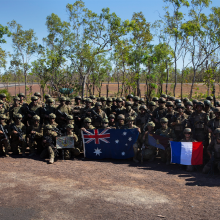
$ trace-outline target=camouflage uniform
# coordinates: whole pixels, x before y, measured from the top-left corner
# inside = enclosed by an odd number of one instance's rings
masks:
[[[146,106],[145,105],[141,105],[143,106],[140,106],[140,111],[137,116],[136,119],[136,125],[142,130],[140,131],[144,131],[146,123],[147,124],[150,120],[151,122],[151,116],[148,111]]]
[[[41,113],[41,117],[44,121],[44,124],[48,124],[49,122],[49,116],[51,113],[55,114],[56,112],[56,108],[53,106],[55,105],[49,104],[47,105],[43,108]],[[47,103],[54,103],[54,100],[52,98],[48,98],[47,101]]]
[[[9,123],[13,123],[14,121],[14,115],[18,113],[21,113],[21,107],[18,102],[19,102],[20,98],[19,100],[19,97],[15,97],[14,100],[15,104],[14,102],[14,105],[9,108]],[[17,101],[17,106],[15,106],[16,104]]]
[[[140,104],[138,103],[139,101],[140,100],[138,96],[135,96],[133,99],[134,103],[133,103],[132,108],[138,115],[139,111]]]
[[[106,113],[102,110],[101,109],[97,109],[99,105],[100,107],[102,106],[100,102],[97,102],[91,112],[92,112],[91,115],[92,119],[92,123],[94,127],[99,128],[101,127],[102,119],[107,118],[107,117]]]
[[[126,109],[124,113],[125,117],[125,121],[128,117],[132,116],[130,117],[136,118],[137,114],[132,108],[131,109],[132,103],[128,101],[125,103]]]
[[[0,153],[5,156],[8,157],[9,155],[8,153],[10,149],[10,145],[8,141],[6,139],[3,133],[1,134],[0,135]],[[9,133],[8,135],[9,129],[9,128],[7,124],[3,121],[4,120],[6,119],[5,115],[1,114],[0,115],[0,120],[2,120],[2,124],[1,122],[1,124],[5,132],[9,139]],[[0,130],[2,131],[1,127]]]

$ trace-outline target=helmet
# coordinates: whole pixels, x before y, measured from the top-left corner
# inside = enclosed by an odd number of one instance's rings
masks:
[[[167,95],[165,94],[161,94],[162,99],[163,98],[167,98]]]
[[[220,112],[220,107],[216,107],[213,111],[215,113]]]
[[[181,108],[184,109],[185,108],[183,104],[182,103],[178,103],[176,106],[177,108]]]
[[[188,102],[189,100],[189,99],[185,97],[183,100],[184,102]]]
[[[197,104],[196,102],[197,106],[201,106],[204,107],[204,104],[201,102],[197,102]]]
[[[25,97],[25,94],[24,93],[20,93],[19,92],[18,97]]]
[[[50,115],[49,113],[49,118],[54,119],[56,118],[56,115],[52,113]]]
[[[143,103],[145,102],[143,98],[140,98],[140,102]]]
[[[193,105],[194,104],[197,104],[198,102],[198,100],[194,99],[196,100],[192,100]]]
[[[66,99],[66,102],[71,102],[71,100],[68,96]]]
[[[31,99],[32,101],[37,100],[38,100],[38,97],[36,96],[32,96]]]
[[[90,97],[88,98],[92,99],[96,99],[95,95],[90,95]]]
[[[174,106],[173,102],[171,101],[167,101],[166,104],[167,108],[169,106]]]
[[[141,99],[137,96],[134,96],[133,100],[135,101],[139,101]]]
[[[86,102],[91,103],[92,103],[92,101],[89,97],[88,99],[87,97]]]
[[[0,104],[4,104],[5,103],[1,100],[0,99]]]
[[[183,132],[184,133],[191,133],[191,128],[185,128]]]
[[[72,115],[68,115],[67,118],[69,120],[73,120],[73,116]]]
[[[48,130],[52,130],[52,126],[48,124],[48,125],[45,126],[45,129]]]
[[[62,97],[64,96],[60,97],[60,101],[66,101],[66,97]]]
[[[209,100],[205,100],[204,103],[204,105],[211,106],[211,102]]]
[[[118,102],[122,102],[123,100],[121,98],[117,98],[116,101]]]
[[[123,114],[119,114],[117,117],[118,120],[125,120],[125,116]]]
[[[133,104],[129,101],[126,101],[125,104],[125,106],[131,106]]]
[[[125,120],[130,121],[134,121],[134,117],[130,116]]]
[[[153,97],[152,100],[153,101],[157,101],[160,100],[156,97]]]
[[[69,124],[65,127],[72,129],[74,129],[74,125],[73,124]]]
[[[96,101],[95,106],[102,106],[102,103],[101,102],[97,102]]]
[[[216,128],[214,132],[214,134],[220,134],[220,128]]]
[[[161,97],[162,98],[159,98],[158,102],[161,103],[166,103],[166,100],[165,99]]]
[[[116,98],[114,97],[113,96],[112,101],[116,101]]]
[[[148,126],[155,127],[155,126],[154,122],[150,121],[152,122],[148,122],[147,125]]]
[[[14,101],[20,101],[20,98],[16,96],[16,97],[13,98]]]
[[[192,106],[193,105],[191,101],[188,101],[184,104],[187,106],[188,105]]]
[[[34,95],[35,96],[40,96],[41,98],[41,94],[39,92],[35,92]]]
[[[84,98],[81,100],[85,102],[85,101],[88,99],[84,97]]]
[[[126,98],[125,97],[121,97],[123,101],[126,101]]]
[[[90,118],[89,119],[88,117],[84,119],[84,122],[87,123],[91,123],[92,122]]]
[[[150,101],[149,104],[149,106],[156,106],[156,103],[154,101]]]
[[[108,119],[106,118],[105,117],[102,121],[102,123],[109,123]]]
[[[182,103],[182,101],[180,99],[176,99],[175,102],[176,106],[178,103]]]
[[[112,102],[112,98],[108,97],[107,100],[107,102]]]
[[[35,120],[40,120],[40,117],[38,115],[34,115],[33,118]]]
[[[218,101],[216,101],[216,105],[219,106],[220,106],[220,102]]]
[[[107,101],[106,96],[105,98],[104,96],[99,99],[102,101]]]
[[[127,99],[132,98],[133,98],[133,95],[131,94],[130,93],[127,97]]]
[[[6,94],[5,93],[1,93],[0,96],[1,97],[6,97]]]
[[[168,99],[171,101],[175,101],[175,97],[172,97],[172,96]]]
[[[78,99],[82,100],[80,99],[82,99],[81,96],[77,96],[76,95],[75,100]]]
[[[139,109],[141,110],[142,109],[147,110],[147,107],[145,105],[141,105]]]
[[[20,118],[21,120],[22,116],[22,115],[18,113],[19,114],[15,114],[15,118]]]
[[[48,94],[46,94],[45,97],[45,99],[51,98],[52,97]]]
[[[100,97],[98,97],[97,96],[96,101],[100,101]]]
[[[54,102],[53,98],[48,98],[47,101],[47,103],[53,103]]]
[[[212,101],[213,99],[213,97],[211,96],[209,96],[205,99],[208,100]]]
[[[0,114],[0,119],[6,119],[6,116],[4,114]]]
[[[160,123],[168,123],[168,119],[164,117],[160,119]]]
[[[114,114],[110,114],[109,117],[110,118],[114,118],[115,120],[115,115]]]

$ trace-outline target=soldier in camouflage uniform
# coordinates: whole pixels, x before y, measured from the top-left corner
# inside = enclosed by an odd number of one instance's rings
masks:
[[[19,103],[20,99],[19,97],[14,97],[13,99],[14,103],[9,109],[9,116],[10,120],[9,118],[9,123],[13,123],[14,121],[14,115],[18,113],[21,113],[21,107]]]
[[[111,113],[116,114],[117,104],[116,98],[114,97],[113,96],[112,100]]]
[[[168,126],[171,127],[172,118],[176,113],[173,108],[174,108],[174,105],[172,101],[168,101],[166,102],[167,112],[165,117],[168,119]]]
[[[109,126],[115,128],[116,128],[115,117],[115,115],[114,114],[110,114],[109,117]]]
[[[209,100],[205,100],[204,103],[204,110],[209,118],[209,119],[213,119],[214,118],[214,114],[212,109],[212,105],[210,101]]]
[[[95,95],[90,95],[90,97],[89,97],[92,101],[91,106],[95,106],[96,99]]]
[[[158,101],[160,100],[156,97],[153,97],[152,100],[156,105],[158,108],[159,104]]]
[[[41,115],[41,107],[38,103],[38,97],[34,96],[32,97],[31,98],[32,101],[29,105],[29,110],[34,113],[39,116]],[[30,112],[27,112],[27,115],[28,125],[31,125],[33,122],[33,118],[34,114],[33,116]]]
[[[169,97],[169,101],[172,101],[174,105],[175,103],[175,97],[171,97],[173,96]]]
[[[10,105],[9,107],[9,103],[6,102],[6,94],[2,93],[0,95],[0,100],[4,101],[3,102],[3,106],[8,112]]]
[[[139,113],[136,118],[135,122],[137,126],[141,129],[142,133],[145,129],[145,125],[150,121],[151,121],[151,116],[148,111],[147,107],[145,105],[141,105],[139,109]]]
[[[188,117],[184,112],[184,107],[185,109],[184,105],[179,103],[178,105],[177,103],[177,113],[172,117],[171,122],[172,120],[171,125],[174,131],[176,136],[176,140],[179,141],[183,138],[183,132],[184,130],[187,126]]]
[[[106,112],[106,100],[107,102],[106,96],[105,98],[104,96],[100,98],[101,104],[102,104],[101,109],[102,111]]]
[[[186,109],[185,109],[184,113],[188,115],[189,117],[194,111],[192,109],[193,104],[192,103],[191,101],[187,101],[185,104]]]
[[[43,119],[44,123],[44,124],[48,124],[49,120],[49,116],[52,112],[54,114],[56,113],[56,109],[53,104],[54,102],[55,101],[51,98],[47,98],[47,105],[42,109],[41,114],[41,118]]]
[[[118,98],[116,99],[117,103],[117,108],[114,110],[116,111],[111,113],[116,114],[116,117],[121,114],[123,114],[124,116],[126,108],[121,104],[123,104],[123,100],[120,98]]]
[[[124,128],[125,116],[123,114],[119,114],[117,117],[117,122],[115,123],[116,127],[116,129],[123,129]]]
[[[11,149],[14,155],[15,154],[19,154],[20,152],[20,147],[22,150],[22,156],[25,156],[26,144],[25,137],[26,139],[26,126],[21,122],[22,116],[22,115],[18,113],[19,114],[14,114],[15,122],[10,126],[11,144]],[[20,137],[18,132],[20,132],[20,135],[23,137]]]
[[[133,105],[133,96],[134,95],[130,94],[127,96],[127,100],[131,102]]]
[[[215,137],[209,145],[207,149],[207,153],[208,153],[210,159],[209,161],[204,167],[202,172],[204,173],[208,173],[212,168],[213,171],[215,166],[217,166],[218,170],[220,171],[220,128],[218,128],[214,131]]]
[[[75,103],[73,107],[72,112],[74,117],[74,121],[76,125],[80,128],[81,126],[81,121],[78,120],[80,113],[82,107],[83,107],[81,103],[81,96],[76,96],[75,99]]]
[[[193,106],[193,111],[195,112],[196,111],[196,107],[198,102],[198,100],[194,99],[196,100],[192,100]]]
[[[58,126],[59,125],[55,122],[56,116],[54,113],[50,113],[49,116],[49,120],[45,125],[49,124],[50,126],[51,124],[52,128],[57,128]]]
[[[125,119],[129,117],[130,116],[136,118],[137,114],[132,108],[132,103],[130,101],[126,101],[125,104],[126,110],[124,111]]]
[[[154,110],[156,109],[156,103],[152,101],[150,101],[149,104],[149,112],[152,116]]]
[[[176,139],[176,137],[174,131],[170,128],[168,126],[168,119],[166,118],[161,118],[160,121],[161,124],[161,128],[157,130],[156,130],[155,134],[158,135],[169,138],[170,141],[175,141]],[[159,149],[159,153],[161,157],[162,162],[166,162],[166,164],[170,164],[171,156],[171,151],[169,146],[166,150]]]
[[[29,141],[30,154],[31,153],[29,156],[31,157],[35,155],[35,149],[36,147],[39,154],[42,150],[42,143],[41,143],[43,135],[43,128],[41,124],[40,123],[40,117],[38,115],[34,115],[36,116],[33,116],[33,123],[32,125],[28,127]]]
[[[136,95],[133,99],[133,103],[132,108],[137,114],[139,113],[139,109],[140,105],[139,102],[140,98],[137,96]]]
[[[184,106],[186,107],[186,103],[190,101],[189,100],[188,98],[184,98],[183,101]]]
[[[92,110],[91,119],[92,117],[92,123],[94,127],[99,128],[101,127],[102,119],[107,118],[107,116],[105,112],[102,109],[101,110],[102,106],[101,102],[96,102],[95,106]]]
[[[38,97],[37,102],[40,107],[44,106],[44,104],[41,100],[41,96],[40,92],[36,92],[35,91],[34,96]]]
[[[56,136],[57,138],[57,133],[54,131],[52,131],[52,126],[48,124],[47,126],[46,124],[44,131],[44,135],[42,139],[43,145],[43,151],[41,153],[40,157],[43,158],[47,157],[49,154],[49,164],[53,164],[54,163],[55,153],[54,155],[55,142]],[[46,137],[50,137],[52,141],[51,143],[48,141],[47,141]]]
[[[106,105],[105,112],[107,116],[108,118],[111,113],[112,100],[113,99],[108,97],[107,100]]]
[[[103,129],[115,129],[115,127],[113,127],[109,126],[109,120],[106,118],[105,117],[102,121],[102,124],[100,128]]]
[[[9,119],[9,113],[4,107],[4,103],[1,99],[0,102],[0,114],[6,115],[5,116],[5,120],[7,120]],[[7,121],[5,121],[5,122],[6,122]]]
[[[1,154],[6,157],[9,157],[9,154],[8,153],[10,149],[10,145],[5,136],[4,135],[3,131],[0,127],[0,154]],[[0,124],[3,128],[5,132],[9,139],[9,135],[8,133],[9,129],[7,123],[6,125],[5,120],[6,118],[4,114],[0,114]]]
[[[86,118],[91,118],[91,114],[92,108],[91,109],[92,100],[88,98],[86,101],[86,105],[83,109],[82,107],[81,110],[79,118],[78,117],[79,121],[83,120],[82,121]]]

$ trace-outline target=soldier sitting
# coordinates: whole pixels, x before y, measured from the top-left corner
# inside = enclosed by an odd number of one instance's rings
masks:
[[[124,113],[126,119],[127,118],[130,116],[136,118],[137,114],[132,108],[132,103],[130,101],[126,101],[125,104],[126,109]]]
[[[124,125],[125,117],[123,114],[119,114],[117,117],[117,121],[115,125],[116,125],[116,129],[123,129]]]
[[[146,123],[147,125],[147,122],[151,121],[151,116],[148,111],[146,106],[145,105],[141,105],[139,109],[140,110],[137,116],[135,122],[136,120],[136,124],[141,130],[143,133]]]
[[[115,117],[115,115],[114,114],[110,114],[109,117],[109,126],[112,127],[116,128]]]
[[[102,119],[107,118],[107,116],[105,112],[101,109],[102,105],[102,103],[101,102],[98,102],[95,104],[95,108],[92,109],[92,113],[91,115],[92,119],[92,123],[94,127],[99,128],[101,127]]]
[[[5,122],[6,117],[4,116],[6,115],[0,114],[0,154],[4,155],[5,157],[9,157],[9,154],[8,154],[10,147],[9,141],[8,130],[8,126]],[[8,141],[6,137],[6,135],[8,137]],[[5,136],[4,134],[5,131]]]

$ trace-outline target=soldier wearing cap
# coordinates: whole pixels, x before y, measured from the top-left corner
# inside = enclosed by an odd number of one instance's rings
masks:
[[[9,157],[9,154],[8,153],[10,149],[10,143],[9,143],[4,135],[4,133],[2,129],[0,127],[0,153],[5,156],[8,157]],[[5,122],[6,116],[4,114],[0,114],[0,124],[3,128],[5,132],[9,139],[9,135],[8,133],[9,129],[7,124]]]
[[[177,108],[177,112],[171,119],[171,125],[175,133],[177,141],[180,141],[183,137],[183,133],[184,129],[187,127],[188,117],[189,116],[184,113],[184,108],[185,108],[183,104],[179,103],[176,108]]]
[[[108,97],[107,100],[106,105],[105,112],[107,116],[108,118],[111,113],[112,99],[113,98]]]
[[[43,149],[40,155],[41,158],[45,158],[45,157],[49,156],[49,164],[53,164],[54,163],[55,153],[54,154],[55,146],[55,138],[57,137],[57,133],[54,131],[52,131],[52,126],[48,124],[48,125],[45,126],[44,133],[42,140],[43,144]]]
[[[158,101],[159,103],[159,107],[158,107],[154,110],[152,114],[152,118],[155,123],[155,129],[161,128],[160,127],[160,119],[166,116],[167,113],[167,109],[165,105],[166,104],[166,100],[164,98],[160,98]]]
[[[22,156],[25,156],[26,144],[26,126],[21,122],[22,118],[22,115],[18,113],[17,112],[14,116],[15,121],[10,127],[10,132],[9,132],[11,136],[11,149],[13,153],[14,154],[16,155],[20,153],[20,152],[22,149]],[[20,149],[21,147],[21,150]]]
[[[92,119],[92,123],[94,127],[99,128],[102,126],[102,120],[105,118],[107,118],[107,116],[105,112],[101,109],[102,107],[102,103],[100,102],[96,102],[95,107],[92,109],[91,114]]]
[[[66,124],[66,118],[61,114],[65,113],[66,115],[70,115],[71,113],[69,108],[66,104],[66,98],[64,97],[60,97],[60,104],[56,109],[56,122],[58,123],[59,127],[64,128]]]
[[[35,155],[35,149],[36,147],[39,154],[42,150],[42,145],[41,141],[43,136],[43,128],[41,124],[40,123],[40,117],[38,115],[34,115],[33,118],[33,122],[28,128],[28,133],[27,131],[29,138],[29,142],[30,154],[29,156],[31,157]]]
[[[4,101],[3,102],[3,107],[8,111],[10,106],[9,105],[8,101],[7,103],[6,100],[6,94],[5,93],[1,93],[0,96],[0,100]]]
[[[160,120],[161,128],[157,129],[155,133],[157,135],[158,135],[169,138],[170,141],[175,141],[176,139],[175,132],[174,134],[173,128],[172,130],[169,126],[168,128],[168,119],[166,118],[161,118]],[[166,162],[166,164],[170,164],[171,155],[171,151],[170,148],[168,148],[165,150],[159,149],[159,153],[161,157],[162,162]]]
[[[44,120],[44,124],[48,124],[49,120],[49,116],[51,113],[55,114],[56,112],[56,108],[54,106],[54,100],[51,98],[47,98],[47,105],[43,108],[42,109],[41,114],[41,118],[45,119]]]
[[[19,97],[14,97],[13,99],[14,103],[13,104],[9,109],[9,116],[10,120],[9,118],[9,123],[12,123],[14,120],[14,115],[18,113],[22,113],[21,111],[21,107],[19,103],[20,99]]]
[[[80,115],[78,119],[79,120],[81,121],[82,119],[82,121],[86,118],[91,118],[91,113],[92,109],[91,104],[92,106],[92,101],[89,97],[86,101],[86,105],[85,107],[81,109]]]
[[[186,103],[185,101],[185,106],[186,108],[184,112],[186,114],[189,116],[194,112],[192,109],[193,104],[192,103],[191,101],[187,101]]]
[[[37,96],[33,96],[32,98],[31,96],[31,103],[29,105],[28,109],[29,109],[26,114],[27,114],[28,125],[29,124],[30,126],[33,122],[33,117],[34,115],[38,115],[40,118],[41,112],[41,107],[38,103],[38,98]],[[31,114],[32,111],[35,114]]]
[[[137,114],[139,113],[139,109],[140,105],[139,102],[140,98],[137,96],[136,95],[133,99],[133,103],[132,108]]]
[[[145,105],[141,105],[139,109],[139,112],[137,116],[135,121],[137,126],[141,129],[142,133],[143,132],[146,124],[150,121],[151,121],[152,114],[150,114],[146,106]]]
[[[216,128],[214,132],[214,137],[210,144],[209,145],[207,149],[207,153],[208,153],[210,159],[209,161],[204,167],[202,172],[204,173],[208,173],[212,168],[213,171],[216,165],[218,169],[220,172],[220,128]]]
[[[115,115],[114,114],[110,114],[109,117],[109,126],[113,128],[116,128],[115,117]]]
[[[125,116],[123,114],[119,114],[117,117],[117,122],[114,124],[116,125],[116,129],[123,129],[125,124],[124,125],[125,120]]]
[[[136,118],[137,114],[132,108],[132,103],[130,101],[126,101],[125,104],[126,111],[125,109],[124,114],[126,119],[127,118],[130,116],[134,118]]]

